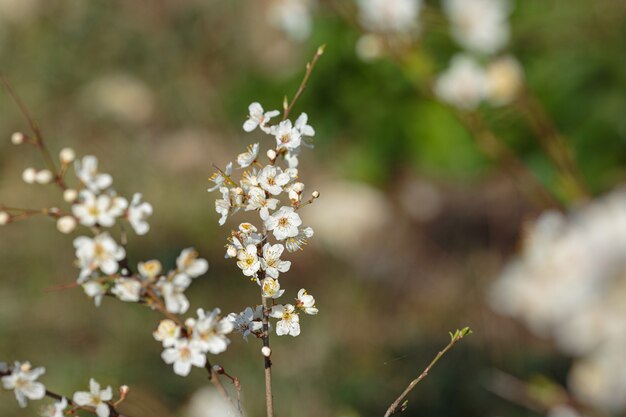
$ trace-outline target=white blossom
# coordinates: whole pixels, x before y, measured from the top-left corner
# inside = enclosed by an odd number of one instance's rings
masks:
[[[289,238],[298,236],[299,231],[297,227],[303,224],[299,216],[292,207],[283,206],[265,220],[265,225],[268,231],[272,231],[276,240],[283,240]]]
[[[121,278],[116,280],[114,286],[111,291],[114,294],[122,301],[131,302],[137,302],[140,300],[142,285],[138,280],[130,278]]]
[[[305,113],[301,113],[297,119],[294,125],[295,129],[304,137],[312,137],[315,135],[315,131],[312,126],[308,125],[308,115]]]
[[[163,347],[171,347],[175,345],[180,336],[181,332],[181,328],[173,321],[168,319],[163,319],[165,320],[161,320],[157,329],[153,334],[154,339],[163,343]]]
[[[158,282],[157,286],[161,293],[164,299],[167,311],[174,314],[183,314],[189,309],[189,302],[184,293],[191,283],[191,278],[185,274],[176,274],[172,281],[164,279]]]
[[[497,105],[507,105],[515,99],[523,85],[523,70],[519,62],[512,56],[498,57],[488,65],[486,70],[487,82],[487,97],[492,104]]]
[[[76,174],[80,181],[93,192],[97,193],[110,187],[112,183],[112,177],[108,174],[98,172],[98,159],[94,156],[86,156],[79,160],[75,160],[75,168]]]
[[[175,341],[173,346],[166,348],[162,353],[162,359],[168,364],[173,364],[174,371],[177,375],[186,376],[190,373],[192,365],[201,368],[205,366],[206,362],[206,357],[197,341],[181,338]]]
[[[146,262],[138,262],[138,270],[142,277],[146,278],[151,281],[157,278],[161,274],[162,270],[162,266],[159,260],[151,260]]]
[[[60,161],[63,165],[67,165],[75,161],[76,155],[75,151],[71,148],[63,148],[59,153],[59,159]]]
[[[292,122],[289,120],[285,120],[280,122],[277,126],[272,126],[271,133],[275,136],[277,145],[276,149],[279,150],[285,149],[288,150],[293,150],[298,148],[301,144],[301,138],[302,134],[298,129],[292,126]]]
[[[254,102],[249,105],[249,115],[247,120],[243,123],[243,128],[246,132],[250,132],[254,130],[257,126],[266,133],[269,132],[269,128],[266,126],[270,119],[280,114],[281,113],[277,110],[270,111],[265,113],[262,106],[258,102]]]
[[[245,168],[249,166],[256,161],[258,155],[259,149],[259,143],[254,144],[249,146],[246,152],[239,154],[237,158],[237,162],[240,168]]]
[[[260,215],[262,219],[266,219],[269,215],[269,210],[275,210],[280,200],[273,198],[267,198],[266,192],[262,189],[258,187],[252,187],[248,192],[248,204],[245,209],[246,211],[253,210],[259,210]]]
[[[310,36],[312,29],[312,21],[311,12],[312,0],[272,0],[267,10],[267,15],[270,23],[287,34],[287,36],[296,41],[302,42]]]
[[[107,227],[113,226],[117,217],[121,216],[129,203],[123,198],[115,196],[113,197],[103,194],[97,196],[92,192],[88,190],[82,190],[79,195],[79,203],[72,205],[72,211],[82,225],[89,227],[96,225]]]
[[[318,309],[315,306],[315,301],[314,297],[307,293],[306,289],[301,289],[298,294],[296,301],[296,307],[303,310],[307,314],[311,315],[315,315],[318,313]]]
[[[73,243],[76,250],[77,263],[81,271],[79,281],[82,281],[93,272],[99,268],[105,275],[111,275],[117,272],[119,267],[118,262],[125,258],[125,252],[124,248],[120,246],[110,237],[108,233],[102,233],[93,238],[81,236],[75,239]]]
[[[198,318],[193,327],[193,340],[198,342],[199,347],[205,352],[209,352],[213,354],[218,354],[224,352],[227,348],[230,342],[226,335],[232,332],[234,328],[232,321],[227,318],[219,318],[220,310],[217,308],[208,313],[202,309],[197,309]]]
[[[29,184],[33,184],[36,182],[36,178],[37,172],[34,168],[29,167],[24,170],[22,174],[22,178],[25,183]]]
[[[27,407],[27,400],[41,400],[45,395],[46,389],[44,385],[36,380],[45,373],[45,368],[39,367],[32,369],[30,362],[15,362],[14,366],[10,374],[2,377],[1,380],[4,389],[13,390],[20,407]]]
[[[245,250],[239,250],[237,256],[238,260],[237,265],[242,271],[245,276],[255,276],[261,267],[261,263],[257,255],[257,249],[255,245],[250,244],[246,246]]]
[[[65,417],[64,410],[68,407],[68,401],[64,396],[61,400],[53,404],[51,404],[43,409],[41,415],[43,417]]]
[[[444,10],[451,22],[453,38],[463,47],[476,52],[486,54],[493,54],[506,45],[510,36],[510,29],[508,20],[511,10],[509,0],[444,0]]]
[[[146,202],[141,202],[142,196],[140,193],[135,193],[128,208],[127,217],[131,226],[138,235],[144,235],[149,232],[150,227],[147,219],[153,214],[153,208],[151,204]]]
[[[267,165],[259,172],[258,177],[259,186],[269,193],[273,195],[279,195],[283,191],[282,187],[286,185],[291,179],[287,172],[283,172],[281,168],[271,165]]]
[[[276,334],[279,336],[285,335],[298,336],[300,333],[299,317],[294,306],[290,304],[280,305],[273,306],[270,315],[271,317],[280,319],[276,325]]]
[[[8,213],[4,211],[0,211],[0,227],[9,223],[11,219],[11,215]]]
[[[198,252],[193,248],[185,248],[177,258],[176,262],[178,271],[187,275],[193,278],[199,277],[207,272],[209,267],[208,261],[204,259],[198,257]]]
[[[280,284],[278,280],[273,278],[268,277],[263,279],[260,283],[262,290],[262,296],[265,298],[271,298],[275,299],[280,297],[286,291],[280,288]]]
[[[247,342],[247,337],[251,334],[257,333],[261,331],[263,327],[261,320],[263,312],[263,306],[259,306],[254,310],[250,307],[248,307],[242,312],[238,314],[234,313],[229,314],[228,317],[231,321],[234,327],[234,331],[241,332],[243,337]]]
[[[359,19],[364,28],[372,32],[395,33],[408,32],[417,26],[417,20],[422,4],[422,0],[358,0],[359,12]]]
[[[57,228],[61,233],[68,234],[74,231],[76,227],[77,223],[75,218],[72,216],[63,216],[58,219],[57,220],[56,224]]]
[[[107,290],[106,286],[102,283],[96,280],[92,280],[83,283],[82,285],[83,289],[87,296],[94,299],[94,302],[97,307],[101,305],[102,299],[105,294]]]
[[[291,265],[291,261],[283,261],[279,259],[284,250],[284,246],[281,244],[277,244],[271,245],[270,243],[266,243],[263,247],[263,257],[261,260],[261,267],[269,277],[278,278],[280,272],[287,272]]]
[[[73,396],[73,402],[80,406],[93,407],[95,410],[98,417],[108,417],[110,413],[110,409],[107,402],[112,400],[112,390],[110,386],[103,390],[100,389],[100,385],[92,378],[89,383],[90,391],[88,392],[82,391],[76,392]]]
[[[211,181],[216,185],[208,189],[209,193],[223,186],[226,181],[226,176],[230,176],[232,173],[233,165],[232,161],[226,165],[224,172],[220,171],[215,171],[209,179]]]
[[[452,60],[448,69],[437,78],[435,85],[435,93],[439,99],[447,103],[464,110],[473,110],[478,107],[482,100],[486,98],[488,85],[485,71],[475,60],[467,55],[456,55]]]
[[[54,176],[54,174],[49,170],[45,169],[37,172],[35,177],[35,181],[39,184],[43,185],[48,184],[53,180]]]

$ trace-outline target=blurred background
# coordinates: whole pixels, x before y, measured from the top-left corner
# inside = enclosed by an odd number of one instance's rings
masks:
[[[357,417],[383,414],[391,402],[449,340],[448,331],[469,325],[475,333],[452,350],[410,396],[406,416],[625,416],[626,386],[626,287],[623,283],[626,246],[621,240],[626,198],[590,202],[616,189],[626,176],[626,2],[614,0],[528,0],[509,3],[510,41],[501,50],[516,57],[522,67],[525,93],[541,104],[541,112],[561,134],[560,150],[571,155],[581,180],[578,188],[568,185],[518,103],[455,110],[425,90],[459,49],[439,1],[426,1],[415,16],[418,26],[404,29],[370,26],[363,12],[368,2],[283,0],[153,0],[145,2],[56,0],[0,0],[0,67],[35,115],[54,154],[67,145],[82,155],[95,154],[122,196],[139,191],[155,208],[149,237],[132,237],[129,243],[130,262],[157,258],[170,268],[183,247],[194,246],[211,264],[208,274],[195,281],[188,292],[192,306],[237,311],[257,302],[258,291],[224,255],[225,238],[235,219],[220,229],[212,195],[206,192],[213,163],[223,166],[250,144],[266,138],[241,130],[249,102],[260,101],[266,109],[281,109],[283,95],[293,95],[317,46],[327,46],[294,113],[306,112],[315,131],[315,150],[303,153],[299,169],[309,191],[319,190],[322,197],[300,214],[317,233],[281,281],[290,295],[305,286],[316,298],[320,315],[302,318],[299,338],[272,338],[276,415]],[[219,417],[211,407],[213,395],[204,372],[197,370],[181,379],[160,359],[161,347],[151,336],[160,316],[139,306],[107,298],[99,309],[78,289],[46,292],[46,288],[75,281],[73,237],[59,234],[50,219],[38,218],[0,228],[0,361],[27,360],[46,367],[45,385],[66,393],[86,389],[90,376],[107,386],[130,385],[132,393],[120,409],[133,417]],[[44,168],[35,148],[11,146],[10,135],[28,128],[8,94],[0,98],[0,203],[26,208],[65,204],[54,188],[24,184],[20,175],[25,167]],[[504,284],[512,267],[539,253],[545,257],[517,275],[534,274],[565,235],[584,241],[596,218],[604,220],[600,243],[565,257],[560,269],[541,270],[545,280],[565,276],[549,290],[528,291],[524,307]],[[244,405],[249,417],[263,416],[263,367],[257,339],[244,342],[235,334],[228,352],[214,359],[242,381]],[[599,304],[620,306],[582,326],[593,347],[574,349],[556,333],[563,321]],[[589,271],[578,301],[593,293],[593,303],[576,302],[573,310],[559,310],[559,299],[578,283],[566,279],[586,255]],[[548,209],[560,219],[539,248],[524,234],[543,229],[533,221]],[[37,415],[37,402],[20,411],[11,392],[0,392],[0,416]],[[528,314],[547,306],[568,316],[529,325]],[[601,367],[589,358],[598,344],[609,344],[616,353]],[[485,131],[491,133],[514,157],[491,152]],[[519,188],[532,177],[538,191]],[[590,330],[609,327],[611,337]],[[579,326],[567,334],[583,334]]]

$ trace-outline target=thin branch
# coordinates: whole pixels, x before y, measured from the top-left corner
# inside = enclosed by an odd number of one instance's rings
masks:
[[[407,405],[407,401],[404,401],[405,397],[414,389],[417,384],[427,376],[431,369],[439,360],[449,350],[459,341],[469,334],[471,334],[471,331],[467,326],[461,330],[457,330],[454,334],[450,333],[451,339],[448,345],[436,355],[436,356],[417,378],[410,382],[408,386],[390,406],[383,417],[388,417],[399,411],[404,411]]]
[[[284,98],[283,107],[284,111],[282,121],[287,119],[295,104],[305,89],[309,78],[318,60],[324,52],[325,45],[321,45],[317,50],[311,61],[307,63],[306,67],[306,71],[304,77],[301,82],[298,89],[290,103],[286,97]]]
[[[265,394],[266,400],[267,417],[273,417],[273,401],[271,377],[271,368],[272,364],[270,355],[264,355],[265,381],[266,390]],[[263,328],[262,339],[264,347],[270,348],[269,327],[269,315],[271,307],[269,303],[270,298],[262,297],[263,311],[263,316],[262,320]]]

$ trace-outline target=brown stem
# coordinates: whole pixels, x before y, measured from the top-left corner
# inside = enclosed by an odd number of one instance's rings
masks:
[[[272,394],[271,371],[272,362],[271,361],[270,355],[264,356],[265,378],[265,386],[266,388],[265,393],[266,401],[267,417],[273,417],[273,398]],[[262,335],[263,347],[270,348],[269,331],[269,315],[271,307],[269,304],[269,298],[262,297],[263,311],[263,316],[262,320],[263,326],[263,331]]]
[[[287,97],[285,97],[283,105],[284,112],[282,120],[286,120],[287,119],[295,104],[305,89],[309,78],[320,56],[324,53],[325,45],[321,45],[317,50],[311,61],[306,64],[306,71],[297,91],[294,96],[290,103],[288,102]]]
[[[427,376],[431,369],[439,360],[449,350],[460,340],[471,332],[468,327],[461,330],[457,330],[455,334],[451,334],[451,340],[447,346],[436,355],[436,356],[417,378],[410,382],[406,388],[394,402],[390,405],[385,414],[384,417],[388,417],[394,414],[398,411],[398,407],[401,407],[401,412],[406,406],[406,402],[402,403],[406,396],[414,389],[417,384]]]

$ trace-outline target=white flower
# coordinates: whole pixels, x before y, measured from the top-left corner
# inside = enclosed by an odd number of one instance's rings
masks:
[[[222,195],[222,199],[217,199],[215,202],[215,208],[217,213],[221,215],[219,222],[220,225],[223,225],[226,221],[229,214],[234,213],[239,210],[242,205],[243,201],[243,190],[238,187],[230,189],[226,187],[221,187],[220,191]]]
[[[280,319],[276,325],[276,333],[278,336],[285,335],[298,336],[300,333],[299,317],[293,305],[289,304],[285,305],[279,305],[273,306],[270,315],[271,317]]]
[[[308,115],[305,113],[301,113],[299,117],[297,118],[295,123],[295,127],[298,131],[303,137],[312,137],[315,135],[315,131],[312,126],[308,125]]]
[[[31,364],[28,362],[21,363],[16,361],[11,373],[1,378],[4,389],[10,390],[14,390],[15,395],[20,407],[26,407],[28,400],[41,400],[45,395],[46,389],[44,385],[36,380],[45,373],[45,369],[41,366],[31,370]]]
[[[141,202],[142,196],[140,193],[135,193],[133,197],[127,213],[127,218],[135,232],[139,235],[144,235],[149,232],[150,227],[147,220],[153,213],[153,209],[151,204],[146,202]]]
[[[94,299],[95,304],[98,308],[100,306],[103,296],[105,295],[107,290],[106,286],[102,283],[93,279],[92,281],[88,281],[82,284],[83,289],[87,296]]]
[[[257,249],[255,245],[250,244],[246,246],[245,250],[239,250],[237,256],[238,260],[237,265],[242,271],[245,276],[256,276],[256,274],[259,270],[261,266],[260,262],[257,255]]]
[[[269,217],[265,221],[265,225],[268,231],[273,231],[274,237],[278,240],[284,240],[284,239],[298,236],[298,228],[302,223],[302,222],[299,216],[292,207],[287,207],[283,206]]]
[[[223,186],[226,180],[226,176],[230,176],[232,173],[233,163],[231,162],[227,164],[224,172],[218,171],[212,174],[212,176],[208,179],[216,184],[213,187],[208,189],[209,193]]]
[[[517,60],[512,55],[498,58],[490,63],[487,67],[486,71],[487,81],[487,96],[491,103],[495,105],[506,105],[515,99],[523,84],[523,69]]]
[[[98,159],[94,156],[86,156],[79,160],[75,160],[75,168],[76,174],[80,181],[92,191],[97,193],[111,186],[112,182],[112,177],[108,174],[98,172]]]
[[[259,172],[258,177],[259,186],[268,192],[273,195],[279,195],[283,191],[282,187],[288,183],[291,179],[288,173],[282,171],[280,167],[273,166],[271,165],[267,165]]]
[[[277,125],[272,127],[271,132],[275,137],[277,145],[277,150],[285,149],[288,150],[293,150],[298,148],[301,144],[301,132],[296,128],[292,126],[292,122],[289,120],[284,120]]]
[[[245,168],[251,165],[257,158],[259,150],[259,143],[254,144],[249,146],[246,152],[239,154],[237,158],[237,162],[240,168]]]
[[[280,112],[276,110],[267,112],[264,112],[263,108],[258,102],[254,102],[249,105],[249,114],[248,119],[244,122],[243,127],[244,131],[249,132],[253,131],[257,126],[266,133],[270,131],[266,126],[270,119],[280,114]]]
[[[131,302],[139,302],[142,288],[142,284],[138,280],[129,278],[121,278],[116,280],[115,284],[111,291],[114,294],[122,301]]]
[[[437,78],[435,85],[435,93],[442,101],[464,110],[472,110],[476,108],[486,96],[488,87],[486,74],[483,68],[472,58],[466,55],[456,55],[452,60],[448,69]]]
[[[209,352],[213,354],[218,354],[225,351],[230,341],[225,335],[231,333],[235,327],[229,318],[219,318],[220,309],[217,308],[208,314],[202,309],[197,309],[198,319],[193,328],[193,340],[197,341],[203,352]]]
[[[204,259],[198,257],[197,251],[193,248],[185,248],[177,258],[176,262],[178,271],[187,275],[193,278],[199,277],[207,272],[209,267],[208,261]]]
[[[74,231],[76,227],[77,223],[75,218],[72,216],[63,216],[58,219],[56,224],[57,228],[61,233],[68,234]]]
[[[271,245],[270,243],[266,243],[263,247],[263,257],[261,260],[261,266],[268,276],[274,278],[278,278],[280,272],[287,272],[291,265],[291,261],[281,261],[280,257],[284,250],[284,246],[281,244],[277,244]]]
[[[119,267],[118,262],[125,258],[125,252],[124,248],[120,246],[110,237],[108,233],[101,233],[92,239],[87,237],[82,236],[75,239],[73,243],[76,250],[77,263],[81,270],[79,281],[83,281],[88,276],[98,268],[106,275],[111,275],[117,272]]]
[[[267,10],[267,15],[269,20],[272,25],[285,32],[287,36],[296,41],[303,41],[310,36],[312,28],[312,19],[310,11],[312,0],[273,0]]]
[[[508,20],[511,9],[509,1],[505,0],[444,0],[444,9],[452,24],[453,37],[463,47],[473,51],[485,54],[493,54],[506,45],[510,36],[510,31]]]
[[[407,32],[417,26],[417,19],[420,11],[422,0],[358,0],[359,12],[359,19],[364,28],[370,31],[377,32],[385,32],[390,33]]]
[[[75,151],[71,148],[63,148],[59,153],[59,158],[60,162],[64,165],[67,165],[74,161],[76,157],[76,155]]]
[[[313,296],[309,295],[305,289],[301,289],[298,293],[298,296],[296,300],[296,307],[303,310],[307,314],[311,315],[315,315],[318,313],[318,309],[315,306],[315,300]]]
[[[162,342],[163,347],[171,347],[175,345],[180,336],[181,330],[179,326],[173,321],[168,319],[163,319],[159,324],[157,330],[153,333],[153,337],[158,341]]]
[[[97,196],[92,192],[88,190],[82,190],[79,195],[80,203],[72,205],[72,211],[82,225],[89,227],[96,225],[96,224],[105,227],[110,227],[114,225],[116,217],[121,216],[129,203],[124,198],[118,197],[113,197],[103,194]]]
[[[262,312],[263,306],[258,306],[255,311],[250,307],[248,307],[242,312],[238,314],[234,313],[229,314],[228,317],[231,321],[234,327],[234,331],[242,333],[244,340],[247,341],[247,337],[251,334],[260,332],[264,326],[260,320],[262,316]]]
[[[0,211],[0,227],[9,223],[11,219],[11,215],[4,211]]]
[[[280,284],[278,280],[273,278],[268,277],[263,279],[260,283],[262,290],[262,296],[266,298],[271,298],[275,299],[280,297],[286,291],[280,288]]]
[[[35,181],[39,184],[43,185],[48,184],[53,180],[54,176],[52,172],[49,170],[45,169],[37,172],[35,177]]]
[[[162,353],[162,359],[168,364],[174,364],[174,371],[177,375],[186,376],[190,373],[192,366],[200,367],[204,367],[206,363],[206,357],[199,345],[198,341],[192,341],[182,338],[177,340],[173,346],[165,349]]]
[[[285,191],[288,193],[290,201],[293,203],[291,204],[296,204],[300,202],[301,200],[302,193],[304,190],[304,184],[300,182],[295,182],[285,187]]]
[[[264,190],[258,187],[252,187],[248,192],[248,204],[245,210],[247,211],[252,210],[259,210],[261,219],[266,219],[269,215],[269,210],[275,210],[280,200],[273,198],[267,198],[266,193]]]
[[[22,178],[25,183],[30,184],[34,184],[36,181],[37,172],[34,168],[30,167],[24,170],[22,174]]]
[[[61,400],[44,408],[41,414],[42,417],[65,417],[64,410],[68,407],[68,401],[64,396]]]
[[[77,392],[73,395],[73,402],[80,406],[94,407],[98,417],[108,417],[110,413],[110,409],[107,402],[112,400],[112,390],[110,386],[103,390],[100,390],[100,385],[92,378],[89,383],[90,391],[86,392],[81,391]]]
[[[177,274],[172,281],[165,280],[165,279],[157,283],[157,285],[165,301],[167,311],[174,314],[183,314],[189,309],[189,302],[183,291],[187,289],[191,282],[191,278],[185,274]]]
[[[145,262],[138,262],[138,270],[141,275],[151,281],[155,279],[160,274],[162,270],[162,266],[159,260],[152,260]]]

